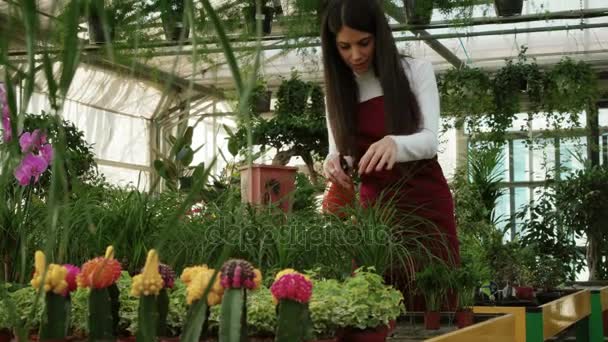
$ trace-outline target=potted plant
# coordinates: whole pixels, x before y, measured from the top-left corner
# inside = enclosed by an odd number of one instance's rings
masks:
[[[384,341],[394,326],[394,322],[405,310],[402,293],[391,286],[385,285],[381,276],[372,272],[372,268],[366,269],[358,268],[353,276],[346,279],[343,285],[343,295],[347,300],[347,310],[344,323],[347,327],[340,336],[340,340],[354,342],[367,342]]]
[[[535,259],[537,260],[532,275],[532,284],[536,289],[540,289],[540,291],[536,293],[536,297],[541,305],[557,299],[562,296],[562,292],[557,290],[557,287],[565,282],[565,275],[563,262],[549,255],[540,255]]]
[[[475,303],[475,296],[482,279],[480,278],[479,273],[471,264],[464,264],[459,268],[455,269],[453,272],[453,278],[452,282],[457,293],[458,299],[458,308],[455,315],[455,318],[458,328],[463,328],[472,325],[474,321],[474,316],[472,308]]]
[[[523,0],[494,0],[494,4],[497,15],[501,17],[505,17],[512,16],[521,15],[523,6]]]
[[[496,103],[496,109],[489,123],[493,130],[503,132],[511,127],[516,114],[521,112],[521,102],[523,96],[527,97],[530,103],[530,113],[541,111],[541,102],[544,96],[543,92],[545,80],[545,75],[534,61],[529,62],[526,54],[527,48],[523,45],[516,61],[509,59],[504,67],[498,70],[493,81],[494,96]]]
[[[250,113],[254,115],[270,112],[272,93],[268,88],[266,82],[263,80],[258,80],[256,85],[252,92],[249,102]]]
[[[106,3],[104,0],[88,0],[82,3],[81,13],[86,15],[87,19],[89,34],[89,44],[102,44],[112,42],[115,37],[119,27],[126,26],[131,22],[140,18],[142,13],[141,2],[130,0],[125,1],[113,0]],[[131,34],[132,30],[124,29]]]
[[[246,151],[248,144],[248,133],[250,129],[254,146],[258,146],[264,151],[272,147],[276,152],[271,165],[255,165],[251,168],[247,167],[243,168],[241,174],[241,181],[242,197],[244,201],[257,204],[262,204],[270,202],[279,202],[279,206],[286,211],[290,210],[292,201],[291,197],[295,187],[295,180],[296,168],[286,166],[293,156],[300,156],[306,164],[309,175],[314,186],[320,184],[318,172],[315,168],[315,162],[323,159],[327,153],[327,131],[325,125],[325,109],[323,91],[318,85],[300,80],[298,74],[294,73],[291,78],[282,82],[278,90],[274,116],[270,118],[256,117],[247,122],[242,120],[238,122],[238,130],[233,133],[230,129],[226,130],[229,136],[229,151],[235,157],[242,151]]]
[[[492,90],[492,82],[487,74],[478,68],[465,67],[463,68],[453,68],[440,77],[439,84],[442,113],[452,116],[456,119],[456,127],[461,127],[466,121],[470,123],[478,117],[483,115],[487,115],[495,111],[495,107],[494,94]]]
[[[247,32],[251,34],[256,34],[256,4],[255,0],[248,0],[243,10]],[[262,23],[262,33],[266,35],[270,34],[272,29],[272,22],[274,14],[274,8],[268,5],[269,0],[262,0],[262,4],[261,13],[264,17]]]
[[[553,67],[547,75],[545,104],[544,109],[556,127],[564,126],[564,119],[569,119],[570,123],[574,124],[578,124],[580,115],[583,111],[588,111],[590,104],[595,104],[598,98],[598,83],[596,74],[592,69],[590,65],[581,61],[577,62],[571,59],[566,57]]]
[[[185,0],[149,0],[147,7],[147,12],[160,12],[160,16],[166,40],[175,42],[181,39],[187,39],[189,36],[190,28],[184,14],[185,4]]]
[[[348,325],[348,319],[345,314],[349,310],[348,303],[348,299],[344,294],[342,284],[334,279],[329,279],[325,280],[319,280],[315,281],[312,297],[309,304],[313,326],[313,330],[318,341],[330,341],[336,339],[337,333],[340,329]]]
[[[416,273],[415,281],[416,283],[416,290],[420,292],[423,296],[426,304],[426,309],[424,316],[425,328],[428,330],[436,330],[440,328],[440,311],[445,301],[447,292],[451,287],[450,273],[447,265],[440,263],[432,263],[424,268],[423,270]]]

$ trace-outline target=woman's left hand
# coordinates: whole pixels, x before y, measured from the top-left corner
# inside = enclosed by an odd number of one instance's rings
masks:
[[[384,138],[372,144],[368,149],[359,162],[359,174],[370,173],[374,171],[374,170],[378,172],[384,169],[391,170],[395,163],[397,152],[397,146],[394,140],[390,136],[385,136]]]

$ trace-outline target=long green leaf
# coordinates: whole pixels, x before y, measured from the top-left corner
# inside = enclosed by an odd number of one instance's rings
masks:
[[[205,322],[208,320],[209,309],[206,302],[206,299],[200,299],[193,304],[188,311],[182,336],[180,337],[180,341],[185,342],[198,342],[203,332],[203,326],[206,326]]]
[[[34,90],[35,74],[36,67],[35,63],[36,47],[38,36],[38,20],[36,4],[36,0],[23,0],[21,3],[22,13],[24,22],[26,37],[27,58],[28,62],[28,76],[26,80],[24,92],[24,105],[27,105],[30,97]]]
[[[62,95],[66,96],[76,71],[80,54],[79,49],[78,28],[80,15],[80,6],[79,1],[71,1],[68,5],[65,26],[64,47],[62,55],[62,73],[59,87]]]

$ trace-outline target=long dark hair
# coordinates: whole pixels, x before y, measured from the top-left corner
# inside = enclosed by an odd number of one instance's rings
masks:
[[[373,59],[373,69],[381,84],[384,93],[385,117],[387,134],[412,134],[419,130],[421,119],[419,107],[403,68],[402,59],[398,51],[383,10],[380,6],[381,0],[329,0],[322,23],[321,32],[329,120],[339,153],[360,157],[355,141],[356,127],[356,107],[358,103],[358,89],[353,72],[341,57],[337,47],[336,36],[343,26],[370,33],[374,36],[375,48]]]

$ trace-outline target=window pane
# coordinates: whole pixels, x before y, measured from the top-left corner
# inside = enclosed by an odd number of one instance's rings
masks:
[[[530,204],[530,189],[527,187],[519,187],[515,189],[515,212],[518,213],[522,211],[526,205]],[[521,225],[524,220],[516,217],[516,233],[519,233],[521,230]],[[528,211],[525,216],[528,220],[530,216]]]
[[[586,149],[587,137],[579,137],[577,138],[570,138],[560,139],[560,158],[561,174],[563,178],[575,171],[583,168],[583,162],[586,157]]]
[[[513,140],[513,161],[514,181],[528,181],[530,169],[529,168],[529,150],[527,145],[524,140]]]
[[[554,139],[540,139],[534,142],[532,152],[533,163],[532,166],[533,173],[532,178],[533,181],[543,181],[548,178],[554,178],[555,158],[555,150]]]
[[[503,195],[499,197],[494,212],[494,218],[497,223],[497,228],[500,230],[504,230],[506,226],[510,223],[510,195],[509,191],[506,187],[503,192]],[[505,237],[510,237],[510,233],[507,233]]]

